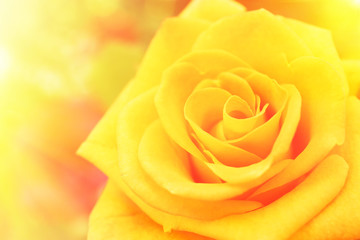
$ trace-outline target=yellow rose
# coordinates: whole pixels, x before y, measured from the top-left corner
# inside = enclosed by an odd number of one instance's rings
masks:
[[[247,12],[238,3],[227,0],[198,0],[192,2],[178,17],[169,19],[164,22],[153,40],[138,72],[79,150],[79,154],[87,158],[108,175],[109,181],[90,218],[89,239],[297,239],[328,239],[334,236],[349,238],[360,237],[359,192],[357,188],[360,152],[355,144],[360,142],[360,128],[356,123],[360,113],[358,100],[354,97],[348,98],[348,85],[345,73],[328,31],[293,20],[274,15],[264,10]],[[346,119],[346,108],[351,113]]]

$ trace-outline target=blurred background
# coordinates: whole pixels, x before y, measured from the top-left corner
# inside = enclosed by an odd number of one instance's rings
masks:
[[[162,19],[174,13],[176,6],[175,1],[151,0],[51,0],[0,0],[0,190],[0,239],[86,239],[88,216],[98,197],[106,180],[106,176],[74,153],[126,83],[134,74],[145,49]]]
[[[159,25],[164,18],[175,15],[190,1],[186,0],[0,0],[0,213],[0,239],[30,240],[35,239],[86,239],[88,216],[106,181],[106,177],[94,167],[75,154],[76,150],[124,86],[134,75],[146,48]],[[341,58],[360,58],[360,0],[242,0],[248,9],[266,8],[276,13],[296,18],[331,30]]]

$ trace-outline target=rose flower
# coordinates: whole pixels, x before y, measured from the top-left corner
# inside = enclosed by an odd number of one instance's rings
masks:
[[[348,98],[349,89],[345,72],[328,31],[297,21],[274,15],[265,10],[247,11],[238,3],[228,0],[198,0],[192,2],[178,17],[167,19],[159,29],[150,46],[137,73],[79,150],[79,154],[88,159],[108,175],[109,181],[90,218],[89,239],[314,239],[351,238],[360,237],[359,194],[359,147],[360,129],[356,122],[360,117],[359,102],[355,97]]]

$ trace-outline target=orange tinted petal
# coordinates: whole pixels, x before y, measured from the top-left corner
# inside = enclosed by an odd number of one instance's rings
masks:
[[[285,170],[260,188],[257,192],[259,193],[281,186],[294,180],[308,172],[317,164],[324,159],[336,144],[340,144],[344,141],[345,133],[345,96],[344,89],[341,78],[333,68],[327,63],[320,59],[309,57],[304,57],[298,59],[291,64],[293,75],[292,79],[295,85],[301,94],[303,103],[300,123],[299,127],[305,131],[300,134],[307,135],[310,140],[307,146]]]
[[[254,154],[250,152],[240,148],[231,145],[226,142],[216,138],[209,133],[205,131],[201,128],[195,123],[188,119],[189,123],[197,137],[195,140],[198,140],[204,147],[206,149],[210,152],[221,162],[227,165],[232,166],[243,166],[258,162],[262,159]]]
[[[298,233],[294,235],[292,239],[308,239],[310,238],[315,240],[336,239],[360,239],[360,190],[359,186],[360,178],[360,127],[359,123],[360,117],[360,101],[354,97],[348,98],[347,111],[347,121],[346,140],[340,151],[349,165],[349,173],[344,187],[337,198],[325,209],[316,217],[302,228]]]
[[[203,155],[191,140],[188,133],[186,123],[184,116],[184,106],[187,99],[198,83],[204,79],[211,78],[217,75],[221,72],[240,66],[247,66],[241,60],[223,51],[213,50],[215,51],[209,51],[195,52],[184,57],[181,61],[170,68],[166,71],[155,100],[158,113],[161,121],[168,135],[179,145],[199,160],[206,161]]]
[[[247,103],[248,103],[251,109],[255,112],[254,109],[255,109],[256,97],[248,82],[244,79],[231,72],[225,72],[218,75],[219,83],[220,87],[226,90],[232,94],[238,96],[242,99]]]
[[[287,91],[288,95],[287,105],[283,112],[281,116],[281,121],[282,125],[279,133],[274,143],[270,154],[276,159],[281,159],[286,158],[290,156],[292,150],[291,145],[299,123],[301,116],[301,97],[299,91],[292,85],[285,84],[281,86]]]
[[[274,80],[262,74],[256,73],[255,71],[248,69],[243,69],[239,68],[232,71],[245,79],[246,79],[249,84],[256,95],[258,95],[261,100],[263,108],[268,102],[269,106],[266,112],[266,122],[239,138],[230,140],[228,142],[235,146],[242,148],[259,156],[264,158],[269,154],[280,128],[280,119],[286,105],[287,97],[287,92]],[[258,148],[260,144],[262,148]],[[266,88],[266,91],[262,90]]]
[[[215,124],[222,120],[224,104],[231,95],[230,93],[222,89],[218,88],[205,88],[193,92],[189,97],[186,102],[184,108],[184,113],[185,117],[190,123],[190,125],[195,124],[201,128],[208,132]]]
[[[205,183],[194,183],[191,174],[188,157],[185,151],[180,148],[170,140],[164,131],[159,121],[155,121],[146,131],[143,136],[139,147],[139,161],[143,168],[158,185],[164,188],[172,194],[182,196],[188,198],[215,201],[223,200],[234,197],[243,193],[248,189],[240,186],[221,183],[213,183],[209,184]],[[259,206],[257,203],[244,201],[243,204],[244,209],[249,208],[248,210],[255,208]]]
[[[265,112],[269,104],[267,104],[262,108],[261,112],[254,116],[252,111],[249,106],[244,100],[237,96],[232,95],[225,104],[223,114],[223,119],[224,133],[227,139],[235,139],[241,137],[255,128],[265,123],[266,119]]]
[[[164,226],[165,229],[174,229],[191,232],[217,239],[227,238],[244,239],[258,239],[264,236],[272,240],[288,238],[307,222],[316,216],[339,192],[342,188],[346,178],[348,167],[345,161],[341,157],[335,156],[331,156],[323,161],[307,178],[306,180],[289,193],[285,195],[277,201],[265,207],[252,212],[243,214],[230,216],[211,221],[203,221],[172,215],[154,208],[147,204],[140,198],[128,189],[124,189],[134,202],[155,221]]]
[[[285,168],[291,160],[284,160],[280,163],[275,166],[271,166],[273,158],[269,158],[257,163],[251,165],[242,167],[234,167],[223,165],[219,163],[206,163],[213,172],[217,174],[220,178],[229,183],[234,184],[238,184],[248,188],[246,189],[249,190],[253,187],[257,186],[263,183],[270,178],[277,174]]]
[[[124,190],[129,189],[126,193],[129,197],[131,191],[150,205],[161,210],[175,215],[184,216],[196,219],[212,219],[228,215],[234,213],[241,213],[249,211],[260,206],[259,203],[252,201],[236,201],[232,200],[218,201],[207,201],[190,199],[174,195],[154,182],[143,170],[138,159],[139,155],[139,145],[146,131],[154,120],[157,120],[157,114],[154,104],[155,88],[136,98],[127,105],[120,114],[118,122],[117,135],[117,139],[119,159],[119,170],[120,180],[119,182]],[[205,164],[200,171],[210,171]]]

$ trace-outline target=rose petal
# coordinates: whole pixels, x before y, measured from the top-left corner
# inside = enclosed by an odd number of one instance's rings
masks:
[[[354,97],[350,97],[347,102],[347,124],[346,139],[345,143],[341,148],[340,152],[344,157],[349,165],[349,170],[348,177],[345,184],[338,197],[317,216],[307,224],[297,233],[290,239],[312,239],[316,240],[325,239],[360,239],[360,190],[359,186],[360,178],[360,127],[359,123],[360,115],[360,101]]]
[[[253,111],[255,114],[256,110],[255,112],[256,97],[248,82],[244,79],[230,72],[223,72],[225,73],[220,73],[217,78],[219,81],[219,87],[226,90],[232,94],[238,96],[242,99],[247,103],[248,103],[250,107]]]
[[[190,54],[184,58],[178,63],[173,66],[166,71],[155,100],[158,113],[161,121],[168,135],[178,144],[192,155],[199,160],[206,161],[203,155],[191,140],[188,133],[186,123],[184,116],[184,106],[188,97],[200,81],[211,76],[217,75],[221,72],[240,66],[248,66],[237,58],[225,52],[214,50],[210,51],[197,52]]]
[[[203,31],[208,28],[209,24],[201,20],[180,18],[170,18],[165,20],[152,41],[144,57],[140,67],[135,77],[134,90],[137,94],[137,95],[151,88],[160,84],[164,70],[181,57],[190,52],[194,42]],[[186,31],[186,37],[182,34]]]
[[[272,240],[288,238],[307,222],[317,215],[339,192],[342,188],[346,179],[348,167],[345,161],[339,156],[334,155],[321,162],[317,168],[308,176],[306,180],[289,193],[285,195],[277,201],[265,207],[249,213],[230,216],[211,221],[201,221],[167,213],[154,208],[147,204],[139,196],[135,194],[125,185],[121,187],[127,195],[149,216],[168,230],[174,229],[184,231],[190,231],[205,236],[217,239],[227,238],[244,239],[258,239],[264,236]]]
[[[164,131],[159,121],[155,121],[145,132],[141,140],[139,148],[139,160],[141,165],[148,175],[160,186],[168,191],[172,194],[188,198],[212,201],[216,201],[223,200],[237,196],[243,193],[249,189],[248,186],[232,185],[224,183],[214,183],[210,184],[202,183],[195,183],[192,179],[188,156],[185,151],[180,148],[170,140]],[[259,204],[254,202],[242,201],[243,209],[248,211],[253,209],[259,207]]]
[[[153,121],[157,119],[157,113],[154,104],[155,88],[137,97],[126,106],[121,113],[118,120],[117,139],[119,162],[119,182],[123,189],[127,188],[145,201],[150,205],[161,210],[175,215],[184,216],[196,219],[214,219],[236,213],[241,213],[249,211],[259,207],[259,203],[252,201],[239,201],[235,200],[215,201],[207,201],[190,199],[174,195],[158,185],[145,173],[140,164],[138,159],[139,149],[139,145],[146,130]],[[209,171],[205,163],[201,171]]]
[[[265,113],[269,105],[268,103],[263,107],[261,111],[255,115],[248,105],[244,100],[237,96],[233,94],[227,101],[224,106],[223,113],[223,123],[224,133],[227,139],[236,139],[241,137],[248,133],[252,130],[258,127],[266,122],[266,118]],[[245,116],[242,118],[237,117],[239,116],[234,116],[235,114],[238,115],[240,114]]]
[[[103,146],[111,148],[116,148],[116,126],[118,114],[121,110],[129,101],[143,92],[160,83],[161,77],[164,70],[176,60],[188,52],[191,48],[197,36],[208,27],[208,23],[199,20],[172,18],[165,21],[158,31],[151,43],[142,63],[135,80],[131,81],[112,106],[91,133],[84,144],[79,148],[78,153],[90,151],[96,156],[103,153],[100,147],[99,151],[95,151],[96,146]],[[107,160],[102,159],[101,162],[92,162],[103,170],[106,165],[112,165],[103,162]],[[185,31],[188,33],[185,39],[181,33]],[[94,157],[88,156],[92,159]]]
[[[184,113],[185,119],[194,123],[201,128],[208,132],[216,123],[222,120],[223,116],[223,110],[224,106],[227,101],[231,96],[231,94],[225,90],[220,88],[204,88],[191,93],[186,102],[184,108]]]
[[[301,116],[301,96],[299,92],[294,85],[286,84],[281,85],[286,91],[289,97],[287,103],[287,105],[284,110],[281,116],[281,121],[282,125],[279,133],[274,143],[270,154],[276,159],[274,160],[286,158],[292,153],[292,142],[298,126]]]
[[[299,127],[302,130],[301,135],[306,136],[310,141],[306,147],[290,165],[281,173],[260,188],[255,194],[262,193],[290,182],[300,177],[309,171],[325,157],[336,144],[340,144],[344,142],[345,132],[345,94],[343,89],[341,76],[327,63],[321,59],[310,57],[304,57],[296,60],[290,65],[293,72],[292,79],[294,84],[302,95],[302,108],[301,119]],[[318,89],[322,89],[321,93]]]
[[[343,88],[347,91],[347,86],[345,83],[345,76],[344,71],[341,65],[341,62],[333,42],[332,36],[330,31],[302,22],[292,19],[278,16],[281,21],[282,21],[294,30],[297,35],[305,42],[315,57],[318,57],[326,61],[332,65],[332,66],[344,80]]]
[[[260,98],[262,102],[269,103],[269,107],[267,113],[268,120],[263,124],[254,129],[247,134],[239,138],[230,140],[228,142],[235,146],[256,154],[264,159],[269,154],[277,136],[280,128],[280,119],[286,105],[288,96],[287,92],[275,81],[262,74],[256,72],[250,69],[243,69],[239,68],[233,71],[236,74],[238,74],[242,77],[247,80],[252,89]],[[267,91],[263,91],[263,89],[267,89]],[[260,144],[261,148],[258,148]]]
[[[131,93],[132,89],[133,82],[130,82],[117,99],[90,134],[86,140],[80,147],[77,152],[77,154],[85,158],[91,162],[96,166],[110,178],[115,179],[118,174],[118,161],[117,157],[116,136],[116,128],[119,111],[121,110],[128,100]]]
[[[222,49],[231,53],[243,59],[257,70],[277,80],[281,83],[286,82],[290,74],[287,67],[288,62],[302,56],[312,56],[311,52],[303,41],[286,25],[266,10],[258,10],[249,12],[242,14],[224,18],[210,26],[208,30],[204,31],[199,37],[195,43],[193,48],[194,50],[217,49]]]
[[[251,152],[233,146],[216,138],[203,129],[211,129],[213,125],[222,118],[223,107],[227,99],[230,95],[228,92],[222,89],[212,88],[204,88],[196,91],[190,95],[186,102],[184,109],[184,116],[193,130],[197,138],[204,147],[212,153],[219,161],[232,166],[242,166],[252,164],[260,161],[260,158]],[[211,115],[217,112],[217,118]],[[213,118],[215,119],[209,123],[207,122]]]
[[[360,98],[360,60],[344,60],[343,63],[344,68],[346,73],[349,86],[350,93],[349,94],[353,96],[358,96],[356,97]]]
[[[248,190],[261,184],[280,172],[288,165],[291,160],[283,160],[279,163],[275,165],[272,165],[273,161],[273,158],[268,158],[260,162],[251,165],[242,167],[232,167],[220,164],[214,159],[214,163],[206,163],[213,172],[223,180],[229,183],[242,186],[247,190]]]
[[[164,233],[163,227],[155,223],[147,216],[130,200],[123,193],[114,182],[109,181],[102,195],[93,210],[90,217],[89,224],[88,240],[111,239],[145,239],[174,240],[183,240],[192,239],[196,240],[207,239],[198,235],[186,232],[172,231],[173,232]]]

